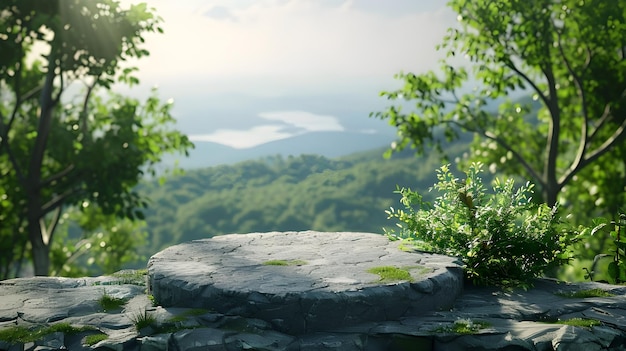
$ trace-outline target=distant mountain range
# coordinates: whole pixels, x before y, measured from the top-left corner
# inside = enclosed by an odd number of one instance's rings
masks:
[[[334,158],[351,154],[356,152],[380,148],[389,146],[395,139],[394,131],[388,131],[379,131],[370,134],[366,133],[350,132],[343,131],[339,132],[311,132],[293,137],[266,143],[252,148],[238,149],[212,142],[195,142],[195,149],[191,150],[189,157],[178,155],[164,157],[163,164],[167,167],[171,167],[177,160],[179,168],[188,169],[194,169],[208,167],[223,164],[232,164],[243,161],[277,155],[286,156],[298,156],[304,154],[315,154],[330,158]]]

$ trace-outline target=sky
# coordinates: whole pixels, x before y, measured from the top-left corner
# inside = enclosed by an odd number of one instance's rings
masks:
[[[136,62],[142,84],[134,94],[158,85],[162,99],[174,98],[174,113],[180,129],[196,142],[211,141],[237,148],[247,148],[271,141],[317,131],[325,131],[375,133],[383,121],[368,118],[369,112],[382,109],[384,102],[378,95],[380,91],[397,89],[401,84],[392,77],[401,71],[418,73],[437,68],[441,54],[434,49],[448,29],[456,24],[456,15],[445,6],[446,0],[190,0],[182,1],[150,0],[150,4],[163,19],[164,34],[149,34],[144,47],[152,54]],[[122,0],[124,4],[137,2],[133,0]]]

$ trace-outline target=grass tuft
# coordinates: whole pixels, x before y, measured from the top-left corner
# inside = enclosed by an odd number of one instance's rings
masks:
[[[133,322],[137,331],[141,331],[143,329],[149,327],[156,328],[157,324],[157,320],[155,316],[149,314],[147,310],[144,310],[143,313],[137,313],[130,317]]]
[[[98,301],[104,312],[120,309],[126,302],[126,300],[125,299],[117,298],[107,294],[105,289],[102,298],[101,296],[99,300]]]

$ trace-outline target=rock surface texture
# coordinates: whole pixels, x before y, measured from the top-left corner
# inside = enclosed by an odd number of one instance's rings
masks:
[[[595,283],[568,284],[539,279],[532,290],[507,291],[467,286],[461,292],[458,267],[451,258],[399,250],[398,243],[388,243],[384,237],[358,233],[305,233],[276,233],[227,236],[180,245],[164,251],[151,259],[149,273],[130,271],[104,277],[72,279],[66,278],[24,278],[0,281],[0,350],[315,350],[626,350],[626,287]],[[408,280],[380,281],[380,277],[367,271],[380,265],[402,268],[411,275]],[[611,292],[613,297],[567,298],[567,293],[590,289]],[[595,321],[596,326],[582,327],[559,324],[574,318]],[[280,238],[287,240],[273,250],[263,244]],[[104,300],[118,301],[120,306],[104,306]],[[150,284],[154,299],[146,292]],[[450,305],[448,296],[457,297]]]
[[[153,256],[148,263],[151,292],[160,305],[167,307],[207,308],[225,314],[260,319],[272,325],[274,330],[293,335],[330,330],[363,322],[393,320],[406,316],[417,316],[427,311],[450,308],[463,287],[462,269],[458,261],[446,256],[404,251],[399,248],[399,242],[391,242],[382,235],[362,233],[275,232],[274,233],[232,234],[173,246]],[[403,274],[407,277],[388,277],[370,273],[371,269],[386,270],[387,274]]]

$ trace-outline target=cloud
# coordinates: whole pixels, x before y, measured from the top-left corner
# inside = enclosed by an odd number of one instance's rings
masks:
[[[165,35],[151,35],[145,39],[152,56],[140,61],[140,73],[142,80],[163,85],[172,81],[184,86],[183,82],[203,82],[202,89],[208,93],[218,91],[241,91],[265,94],[305,91],[318,91],[362,86],[365,82],[376,85],[378,90],[385,87],[379,80],[390,81],[393,75],[401,71],[424,71],[436,67],[440,55],[434,48],[449,27],[455,23],[455,16],[439,1],[426,1],[422,11],[408,1],[376,3],[372,1],[265,0],[249,1],[202,1],[178,2],[155,0],[150,3],[164,19]]]
[[[231,20],[236,21],[236,18],[231,12],[228,8],[221,6],[215,6],[205,11],[203,15],[210,18],[221,20]]]
[[[277,111],[275,112],[266,112],[258,114],[262,119],[275,122],[282,122],[282,124],[263,125],[257,126],[247,129],[219,129],[212,133],[206,134],[193,134],[189,136],[190,140],[197,142],[213,142],[239,149],[254,147],[269,142],[288,138],[310,132],[333,131],[339,132],[345,130],[336,117],[327,115],[318,115],[313,113],[302,111]]]
[[[359,130],[359,133],[365,134],[369,134],[371,135],[380,133],[379,132],[379,131],[375,129],[363,129]]]
[[[283,132],[285,126],[277,125],[261,125],[245,130],[219,129],[212,133],[199,135],[190,135],[189,140],[196,142],[213,142],[239,149],[251,148],[268,142],[289,138],[296,135],[296,133]]]
[[[260,113],[259,116],[264,119],[272,121],[279,121],[293,126],[309,132],[320,131],[343,131],[344,127],[341,125],[336,117],[327,115],[319,115],[303,111],[280,111],[278,112],[268,112]]]

